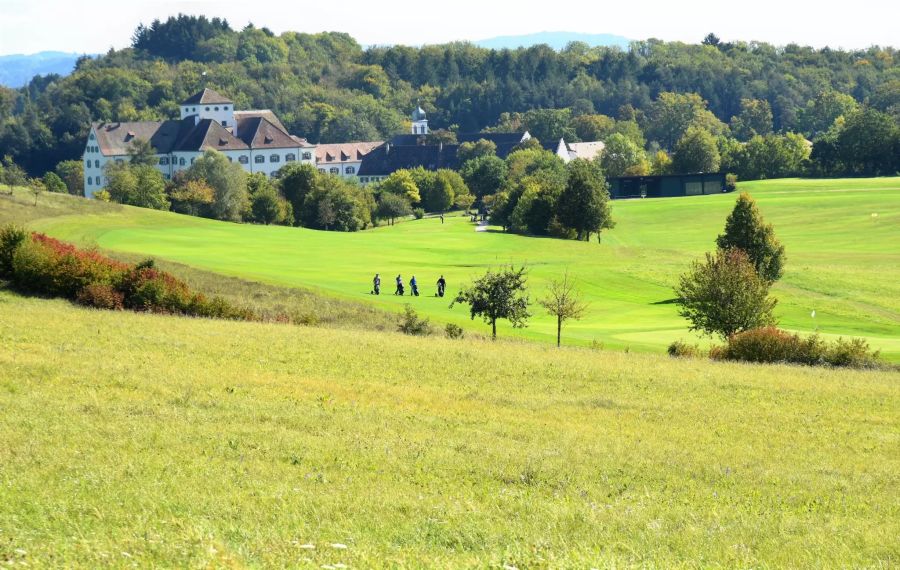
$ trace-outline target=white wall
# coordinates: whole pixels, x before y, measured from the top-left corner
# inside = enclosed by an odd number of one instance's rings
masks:
[[[198,105],[184,105],[180,106],[182,119],[192,115],[198,115],[200,119],[212,119],[218,122],[227,128],[232,129],[235,125],[233,104]]]

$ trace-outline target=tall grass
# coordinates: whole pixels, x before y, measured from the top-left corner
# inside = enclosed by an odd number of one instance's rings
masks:
[[[900,561],[900,377],[898,373],[734,364],[508,342],[413,337],[392,332],[344,331],[91,310],[0,293],[0,559],[36,567],[281,567],[428,568],[713,567],[893,567]]]

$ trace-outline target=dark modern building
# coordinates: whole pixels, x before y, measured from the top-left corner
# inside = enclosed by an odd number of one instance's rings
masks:
[[[616,199],[626,198],[657,197],[671,197],[716,194],[726,192],[724,173],[710,173],[708,174],[695,174],[675,175],[618,177],[609,179],[611,198]]]

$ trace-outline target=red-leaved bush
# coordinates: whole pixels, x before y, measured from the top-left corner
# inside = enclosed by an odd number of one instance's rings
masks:
[[[711,348],[710,357],[714,359],[764,363],[791,363],[807,365],[828,365],[840,367],[867,368],[875,368],[881,365],[878,351],[872,352],[864,339],[838,339],[832,343],[828,343],[816,334],[804,338],[773,327],[762,327],[732,335],[725,346]]]
[[[87,306],[106,309],[121,309],[228,319],[249,320],[256,318],[250,310],[237,307],[218,297],[208,298],[202,294],[192,292],[188,285],[169,274],[154,267],[152,261],[132,265],[113,260],[94,251],[85,251],[40,233],[33,233],[9,247],[9,269],[5,274],[16,288],[24,292],[55,297],[63,297]]]

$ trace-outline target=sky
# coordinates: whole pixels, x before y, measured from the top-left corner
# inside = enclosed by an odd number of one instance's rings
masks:
[[[128,46],[136,25],[180,13],[224,17],[237,30],[250,22],[278,33],[286,31],[310,32],[331,31],[348,32],[363,45],[399,43],[413,45],[550,31],[615,34],[633,39],[655,38],[696,43],[711,31],[724,40],[755,40],[781,45],[792,43],[822,47],[853,49],[879,45],[900,47],[900,2],[879,0],[830,1],[758,0],[731,2],[724,0],[639,0],[609,2],[602,0],[521,0],[509,1],[487,0],[422,1],[404,0],[343,0],[328,2],[306,2],[299,0],[183,0],[0,0],[0,54],[60,51],[95,54]]]

